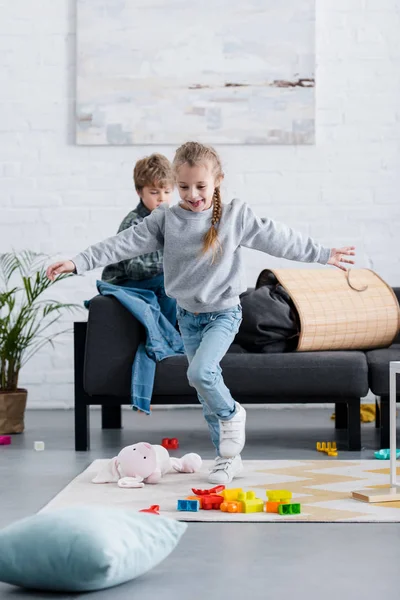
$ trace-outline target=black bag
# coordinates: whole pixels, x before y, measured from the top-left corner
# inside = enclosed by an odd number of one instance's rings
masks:
[[[300,322],[297,311],[288,293],[278,282],[274,274],[268,270],[263,270],[259,277],[255,289],[248,291],[241,295],[241,301],[243,312],[243,320],[235,341],[249,352],[260,353],[278,353],[296,351],[300,329]]]

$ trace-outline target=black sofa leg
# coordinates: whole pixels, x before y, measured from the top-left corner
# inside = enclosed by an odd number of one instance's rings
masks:
[[[350,450],[357,451],[361,450],[361,433],[360,410],[360,399],[353,399],[347,404],[348,410],[348,449]]]
[[[75,451],[86,451],[90,449],[90,413],[89,415],[90,408],[87,404],[79,403],[75,405]]]
[[[390,417],[389,396],[382,396],[380,399],[380,449],[388,449],[390,445]]]
[[[337,402],[335,405],[335,429],[348,429],[348,408],[346,403],[341,403]]]
[[[90,447],[90,413],[89,411],[90,397],[84,390],[83,383],[84,358],[85,354],[86,331],[87,323],[83,322],[76,322],[74,325],[74,404],[75,412],[74,416],[75,422],[75,451],[87,451]]]
[[[112,406],[102,405],[102,429],[121,429],[122,425],[121,414],[121,406],[117,405],[118,406]]]
[[[378,400],[378,399],[376,396],[375,403],[375,428],[379,429],[381,426],[381,421],[380,406]]]

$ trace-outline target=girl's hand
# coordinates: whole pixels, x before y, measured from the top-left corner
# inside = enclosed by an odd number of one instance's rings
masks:
[[[55,277],[58,275],[66,273],[73,273],[75,270],[75,265],[72,261],[68,260],[67,261],[63,261],[55,263],[49,266],[46,271],[46,276],[52,281],[54,281]]]
[[[347,258],[347,256],[355,256],[355,246],[350,247],[343,247],[338,249],[334,248],[331,250],[331,254],[327,264],[335,266],[344,271],[347,271],[347,268],[340,263],[354,264],[354,260]]]

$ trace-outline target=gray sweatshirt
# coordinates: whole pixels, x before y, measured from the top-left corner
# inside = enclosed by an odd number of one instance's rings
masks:
[[[319,244],[284,225],[269,219],[262,219],[256,216],[248,204],[235,198],[230,204],[223,204],[221,219],[218,228],[218,234],[222,249],[212,265],[212,253],[202,254],[203,238],[211,224],[212,208],[196,214],[176,204],[170,208],[164,203],[141,222],[118,234],[90,247],[72,259],[78,274],[140,255],[164,249],[164,267],[165,287],[167,295],[176,299],[180,307],[191,312],[200,313],[219,311],[239,304],[239,296],[247,288],[241,247],[246,247],[265,252],[273,256],[305,262],[316,262],[326,264],[330,256],[330,249]]]

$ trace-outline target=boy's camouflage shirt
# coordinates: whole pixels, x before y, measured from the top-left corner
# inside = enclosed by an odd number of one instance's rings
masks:
[[[135,280],[139,280],[148,279],[160,274],[163,272],[163,251],[159,250],[154,252],[106,266],[102,273],[102,280],[115,285],[120,284],[128,279]],[[141,201],[136,208],[127,215],[123,220],[118,230],[118,233],[140,222],[151,213]]]

